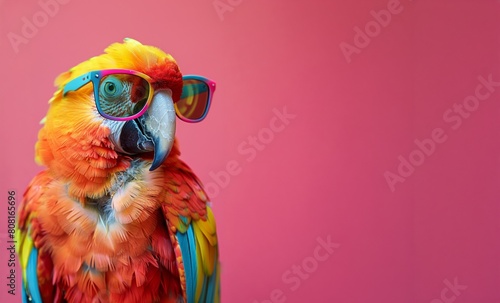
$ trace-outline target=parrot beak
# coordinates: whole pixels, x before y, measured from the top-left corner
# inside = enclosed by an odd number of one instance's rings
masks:
[[[152,139],[154,146],[154,159],[150,171],[154,170],[160,166],[171,151],[174,141],[176,126],[176,115],[174,105],[172,98],[172,92],[169,90],[162,90],[155,93],[151,104],[147,112],[141,117],[143,121],[144,131]]]
[[[134,120],[127,121],[114,135],[118,150],[127,154],[135,154],[154,151],[154,155],[153,162],[150,168],[150,171],[154,170],[162,164],[170,152],[174,142],[176,126],[176,115],[171,90],[158,90],[153,97],[151,104],[145,114]]]

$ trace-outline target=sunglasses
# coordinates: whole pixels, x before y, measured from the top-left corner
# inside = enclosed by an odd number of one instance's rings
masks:
[[[98,112],[105,118],[118,121],[126,121],[136,119],[146,112],[150,104],[154,94],[154,90],[152,84],[152,79],[147,75],[133,70],[115,69],[92,71],[72,80],[66,84],[63,90],[63,96],[72,91],[76,91],[91,81],[93,85],[94,97]],[[195,75],[187,75],[183,77],[183,88],[180,100],[174,104],[177,116],[184,121],[193,123],[202,121],[207,115],[216,86],[215,82],[204,77]]]

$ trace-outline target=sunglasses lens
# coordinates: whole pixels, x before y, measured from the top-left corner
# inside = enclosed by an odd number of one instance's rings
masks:
[[[111,74],[102,78],[99,85],[99,106],[104,113],[110,116],[120,118],[124,118],[132,116],[138,113],[146,106],[150,93],[150,86],[147,80],[137,75],[125,74]]]
[[[197,122],[204,118],[205,114],[208,109],[209,99],[209,93],[210,93],[208,85],[204,82],[200,80],[193,79],[183,80],[183,89],[181,97],[179,101],[175,103],[177,113],[182,119],[190,121]]]

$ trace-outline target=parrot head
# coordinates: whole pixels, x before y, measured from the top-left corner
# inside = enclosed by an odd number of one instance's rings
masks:
[[[201,93],[208,101],[199,103],[205,105],[188,108],[179,101],[184,94],[183,89],[183,75],[172,56],[155,47],[144,45],[132,39],[125,39],[123,43],[115,43],[106,48],[104,53],[79,64],[56,78],[55,84],[58,88],[50,102],[50,106],[43,123],[36,146],[36,159],[38,163],[47,166],[51,172],[63,180],[71,180],[70,191],[76,196],[88,195],[98,197],[107,189],[115,173],[127,169],[131,161],[138,158],[151,162],[150,171],[159,168],[169,156],[176,157],[179,153],[175,144],[176,114],[185,121],[181,111],[193,111],[202,119],[208,110],[209,102],[208,92]],[[215,84],[207,79],[206,85],[212,85],[215,90]]]

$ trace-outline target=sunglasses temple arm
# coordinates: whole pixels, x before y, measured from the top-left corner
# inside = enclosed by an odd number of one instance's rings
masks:
[[[65,96],[68,92],[77,90],[83,86],[91,81],[90,78],[91,80],[90,74],[92,73],[88,73],[80,77],[76,78],[72,80],[66,84],[63,90],[63,96]]]

